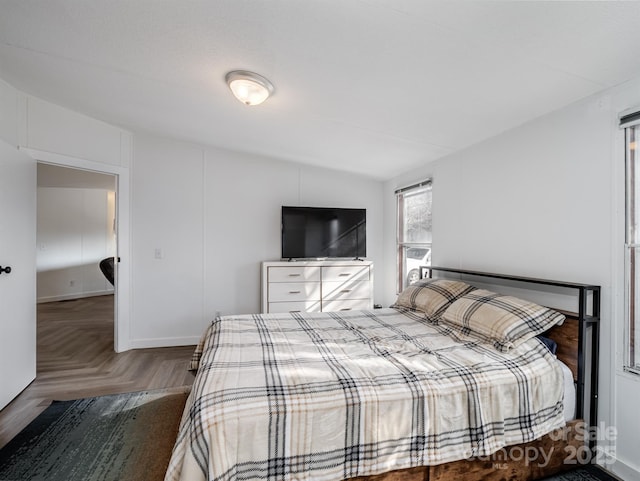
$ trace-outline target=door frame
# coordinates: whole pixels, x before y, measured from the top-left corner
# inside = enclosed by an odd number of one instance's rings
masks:
[[[122,352],[130,349],[130,317],[131,265],[130,222],[130,168],[62,155],[30,148],[21,147],[20,149],[29,155],[37,162],[114,175],[116,187],[116,258],[120,260],[115,263],[114,302],[114,352]]]

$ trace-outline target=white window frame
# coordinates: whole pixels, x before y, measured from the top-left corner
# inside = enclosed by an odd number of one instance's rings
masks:
[[[637,147],[640,136],[640,112],[621,118],[621,126],[624,130],[625,152],[625,282],[625,347],[624,370],[640,375],[640,156]]]
[[[432,186],[432,181],[429,179],[422,182],[400,189],[396,190],[396,239],[396,289],[397,293],[401,292],[408,283],[407,278],[409,272],[405,272],[406,268],[406,254],[409,249],[416,248],[424,248],[429,249],[429,254],[428,259],[421,265],[430,265],[432,249],[432,242],[411,242],[404,238],[405,227],[404,222],[404,200],[407,196],[416,194],[428,190],[431,198]]]

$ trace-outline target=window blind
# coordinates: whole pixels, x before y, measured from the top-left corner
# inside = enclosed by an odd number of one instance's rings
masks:
[[[423,181],[412,185],[395,190],[395,194],[397,195],[407,191],[429,185],[432,183],[432,179],[427,179]]]
[[[625,128],[640,124],[640,108],[632,112],[621,115],[620,120],[620,125],[619,123],[620,128]]]

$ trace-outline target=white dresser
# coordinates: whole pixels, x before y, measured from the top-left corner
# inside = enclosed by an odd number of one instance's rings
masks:
[[[287,312],[304,311],[313,312],[370,309],[373,307],[373,263],[369,261],[356,261],[337,260],[333,261],[275,261],[262,263],[262,312]]]

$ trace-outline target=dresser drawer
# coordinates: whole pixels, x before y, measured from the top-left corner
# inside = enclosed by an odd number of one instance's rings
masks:
[[[361,310],[366,310],[371,309],[371,299],[339,299],[337,300],[323,301],[322,306],[322,312],[331,311],[338,311]]]
[[[321,282],[281,282],[279,283],[269,283],[268,290],[268,302],[301,301],[309,300],[312,301],[320,301],[321,297]]]
[[[320,281],[320,266],[277,266],[268,268],[268,282],[271,283],[306,281]]]
[[[302,312],[320,312],[321,308],[321,303],[318,299],[317,301],[284,302],[270,302],[268,305],[268,312],[271,313]]]
[[[344,282],[330,281],[323,281],[322,286],[322,294],[323,300],[350,299],[369,299],[371,295],[370,289],[371,285],[369,281],[348,281]]]
[[[322,266],[322,280],[325,281],[341,281],[339,282],[362,280],[369,280],[369,265],[349,265],[347,266]]]

